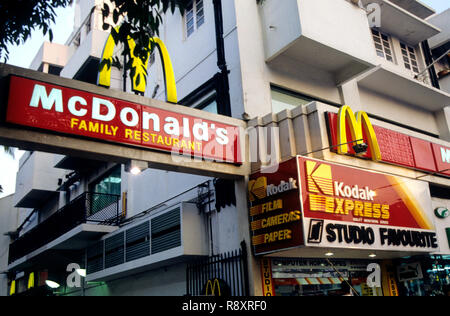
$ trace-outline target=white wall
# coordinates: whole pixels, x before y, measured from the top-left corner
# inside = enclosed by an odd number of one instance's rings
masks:
[[[7,271],[8,263],[8,258],[10,239],[9,237],[4,235],[5,233],[15,231],[18,225],[18,211],[13,206],[13,195],[10,195],[1,199],[0,200],[0,296],[5,296],[9,295],[8,280],[7,275],[1,272]]]
[[[429,40],[430,48],[433,49],[446,43],[450,38],[450,8],[445,11],[439,14],[431,16],[431,17],[427,19],[427,23],[428,22],[436,26],[442,30],[443,31],[439,34],[433,37]]]
[[[392,121],[437,135],[440,134],[436,119],[433,112],[427,111],[407,104],[398,100],[393,99],[365,89],[359,89],[360,98],[361,98],[362,109],[368,113],[376,115],[382,118],[386,118]]]
[[[182,296],[186,294],[186,264],[179,264],[130,276],[105,283],[87,285],[84,290],[84,295],[87,296]],[[83,291],[79,290],[75,291],[68,291],[67,295],[78,296],[83,295]]]
[[[450,247],[449,242],[450,242],[447,238],[446,231],[447,228],[450,228],[450,217],[445,218],[447,219],[442,219],[435,217],[434,221],[435,223],[440,250],[438,254],[444,254],[446,255],[450,254]],[[439,207],[444,207],[450,210],[450,199],[444,199],[438,198],[432,197],[432,204],[433,210]]]

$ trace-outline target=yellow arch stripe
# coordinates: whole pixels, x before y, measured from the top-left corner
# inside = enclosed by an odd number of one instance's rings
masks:
[[[111,84],[111,67],[109,67],[105,64],[99,71],[97,83],[97,85],[103,86],[109,88]],[[114,49],[116,45],[112,35],[110,34],[106,42],[102,55],[102,62],[108,59],[111,64],[112,60]],[[119,27],[116,27],[115,30],[118,34],[119,31]]]
[[[35,277],[34,272],[31,272],[29,276],[28,283],[28,284],[27,288],[30,289],[35,287]]]
[[[386,177],[389,181],[394,190],[395,190],[407,207],[409,211],[420,227],[420,228],[428,230],[434,230],[435,226],[434,225],[426,214],[426,212],[421,206],[413,194],[407,186],[404,180],[393,176],[386,175]]]
[[[11,282],[10,293],[9,293],[11,297],[13,295],[16,294],[16,281],[14,280]]]
[[[353,141],[364,139],[363,138],[363,128],[368,138],[369,146],[372,156],[373,161],[379,161],[382,159],[381,152],[375,131],[366,112],[361,111],[356,113],[356,117],[355,115],[349,106],[344,106],[339,110],[338,119],[338,138],[337,140],[338,144],[344,144],[348,143],[346,128],[347,124],[349,126]],[[338,147],[338,154],[348,154],[348,145],[342,145]],[[357,144],[361,144],[363,141],[358,141]]]
[[[177,91],[176,84],[173,67],[169,53],[165,45],[162,40],[154,36],[151,40],[156,44],[159,50],[161,58],[163,65],[163,69],[165,78],[166,94],[166,98],[168,102],[174,103],[178,103],[177,96]]]
[[[167,102],[176,103],[178,102],[176,85],[173,67],[170,56],[166,47],[162,40],[156,37],[152,37],[150,42],[155,44],[160,53],[165,78],[166,96]],[[129,38],[128,42],[133,60],[133,67],[136,67],[136,73],[132,79],[133,87],[133,91],[137,92],[144,93],[146,88],[146,82],[144,79],[145,71],[148,67],[150,53],[148,54],[145,65],[142,60],[134,55],[134,51],[136,44],[133,39]],[[98,80],[97,84],[109,88],[111,84],[111,67],[109,67],[105,64],[102,69],[99,70]],[[108,59],[111,64],[115,47],[116,46],[112,36],[110,33],[105,45],[102,56],[102,62]],[[120,27],[116,27],[114,31],[119,32]]]

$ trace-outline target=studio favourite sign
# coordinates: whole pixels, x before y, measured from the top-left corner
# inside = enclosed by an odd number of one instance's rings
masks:
[[[239,140],[239,127],[190,115],[185,115],[180,111],[176,112],[157,107],[153,107],[75,89],[12,75],[10,81],[8,103],[5,122],[54,132],[91,138],[111,142],[142,147],[155,150],[229,163],[238,164],[242,163]]]
[[[430,252],[438,249],[435,229],[432,217],[431,197],[427,183],[421,181],[383,174],[316,160],[299,157],[298,161],[301,191],[301,200],[303,211],[303,223],[306,245],[314,247],[347,248],[364,249]]]

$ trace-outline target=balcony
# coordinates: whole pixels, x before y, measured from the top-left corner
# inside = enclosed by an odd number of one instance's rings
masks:
[[[69,47],[64,45],[53,43],[45,42],[41,47],[31,64],[29,68],[37,70],[44,64],[48,64],[53,66],[57,66],[60,69],[64,67],[72,54],[73,53]]]
[[[418,16],[412,13],[388,0],[362,0],[362,4],[366,6],[372,3],[377,3],[381,9],[380,31],[384,32],[400,39],[404,42],[411,46],[415,46],[424,41],[440,33],[440,29],[434,26]],[[416,9],[414,12],[421,16],[425,16],[429,13],[422,13],[422,11]],[[406,8],[412,9],[412,7],[407,7],[405,1],[396,1],[401,4]]]
[[[71,156],[59,156],[61,157],[55,161],[54,169],[55,168],[74,171],[87,172],[98,169],[106,164],[104,161],[95,160],[86,158],[75,157]]]
[[[390,0],[391,2],[422,19],[425,19],[429,17],[435,13],[435,11],[430,7],[423,3],[423,2],[415,0]]]
[[[27,152],[21,159],[20,164],[20,168],[17,175],[16,186],[16,193],[14,197],[14,206],[22,208],[37,208],[50,199],[57,196],[59,192],[57,193],[58,179],[63,177],[66,171],[60,170],[55,170],[52,163],[54,156],[53,154],[38,152]]]
[[[95,83],[96,81],[98,70],[98,65],[104,46],[110,33],[94,29],[87,36],[78,47],[76,51],[69,60],[61,73],[61,77],[71,78],[88,82]]]
[[[265,37],[266,62],[272,67],[281,68],[286,64],[293,61],[299,65],[305,64],[330,74],[335,80],[339,84],[374,67],[377,62],[367,17],[365,11],[347,1],[325,0],[265,0],[261,6],[262,21]],[[304,71],[301,66],[298,66],[298,72]]]
[[[119,206],[119,196],[113,195],[94,193],[84,193],[56,212],[43,222],[14,241],[10,244],[9,253],[9,270],[24,269],[31,261],[36,262],[36,260],[42,261],[45,253],[51,250],[76,250],[85,248],[92,242],[97,240],[103,235],[116,230],[120,219]]]
[[[433,112],[441,110],[450,105],[450,94],[442,90],[437,89],[431,86],[397,72],[392,71],[384,66],[378,66],[372,70],[356,78],[357,84],[361,87],[379,94],[387,96],[391,98],[405,102],[418,108]]]

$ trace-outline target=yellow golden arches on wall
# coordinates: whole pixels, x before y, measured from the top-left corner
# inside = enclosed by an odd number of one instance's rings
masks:
[[[10,288],[10,294],[9,292],[10,296],[17,294],[16,293],[16,281],[14,280],[12,280]]]
[[[34,272],[31,272],[29,276],[27,288],[30,289],[35,287],[35,276]]]
[[[382,161],[381,152],[375,131],[366,112],[360,111],[355,115],[349,106],[344,106],[340,108],[338,116],[338,129],[337,144],[346,144],[349,142],[347,138],[347,126],[349,127],[352,139],[357,145],[363,143],[363,130],[367,136],[369,148],[372,156],[372,160],[377,161]],[[338,147],[338,154],[348,154],[348,145],[342,145]]]
[[[220,284],[218,279],[213,279],[215,280],[208,280],[205,293],[205,296],[222,296]]]
[[[150,45],[153,43],[158,49],[160,53],[162,64],[165,81],[166,93],[166,102],[176,103],[178,102],[176,85],[172,62],[170,56],[166,47],[162,40],[156,37],[150,38]],[[103,51],[101,63],[103,66],[99,71],[97,84],[109,88],[111,84],[111,66],[113,57],[114,49],[116,45],[111,33],[107,40]],[[134,92],[144,93],[146,88],[146,80],[142,80],[146,75],[145,71],[148,67],[150,53],[148,54],[145,65],[142,60],[134,55],[136,44],[133,39],[129,38],[128,43],[133,61],[133,67],[137,68],[132,80],[132,88]],[[115,30],[118,34],[120,28],[116,26]],[[108,63],[104,63],[104,61],[108,61]]]

